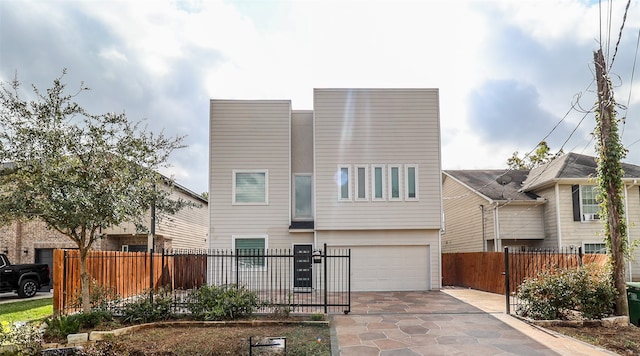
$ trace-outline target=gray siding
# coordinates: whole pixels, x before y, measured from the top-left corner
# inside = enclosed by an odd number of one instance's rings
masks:
[[[274,101],[211,100],[210,117],[210,248],[232,248],[232,235],[268,235],[268,248],[291,248],[288,231],[290,211],[290,129],[291,107],[290,101]],[[233,170],[260,169],[268,170],[268,205],[232,205],[232,188]]]
[[[467,187],[451,177],[445,175],[443,179],[443,196],[444,218],[445,229],[442,235],[442,248],[443,252],[470,252],[485,251],[484,241],[494,239],[494,234],[495,230],[494,225],[493,212],[488,201],[471,190]],[[483,227],[483,218],[484,220],[484,230]]]
[[[316,89],[314,93],[316,200],[316,230],[383,229],[439,229],[441,225],[441,199],[439,105],[438,91],[434,89]],[[338,202],[338,189],[335,178],[339,165],[350,165],[352,169],[351,181],[353,185],[355,165],[368,165],[373,164],[417,164],[419,175],[418,186],[419,201],[360,201]]]
[[[291,126],[291,155],[292,173],[313,173],[313,111],[292,111]]]
[[[543,204],[545,203],[541,202],[535,205],[528,204],[522,205],[508,204],[499,208],[499,217],[500,239],[527,240],[544,240]]]

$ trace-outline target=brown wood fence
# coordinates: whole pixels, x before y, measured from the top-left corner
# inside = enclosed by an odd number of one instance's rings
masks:
[[[499,294],[505,294],[505,257],[504,252],[471,252],[467,253],[442,253],[443,286],[455,286],[466,287]],[[509,258],[510,280],[510,292],[514,292],[525,278],[535,277],[538,273],[546,269],[575,267],[579,265],[581,257],[582,264],[595,263],[602,265],[608,261],[608,255],[602,254],[586,254],[581,256],[576,253],[510,252]]]
[[[168,255],[160,253],[153,253],[153,262],[151,254],[142,252],[93,251],[87,255],[87,269],[94,284],[106,289],[122,298],[140,295],[152,288],[167,287],[171,289],[187,289],[196,287],[206,283],[207,255]],[[80,295],[80,283],[79,250],[54,250],[54,262],[53,301],[54,313],[71,310],[78,302]],[[150,281],[153,274],[153,283]]]

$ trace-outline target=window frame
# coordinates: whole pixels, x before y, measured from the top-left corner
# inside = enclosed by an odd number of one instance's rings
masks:
[[[596,185],[592,185],[586,184],[584,185],[580,184],[579,187],[580,216],[582,222],[599,221],[600,219],[599,215],[600,213],[600,203],[597,202],[596,198],[597,192],[593,191],[598,188]],[[585,187],[590,187],[591,193],[593,196],[593,200],[597,203],[593,204],[585,204],[584,201],[585,200],[583,195],[586,191]],[[585,212],[585,206],[590,207],[595,207],[597,212]],[[588,220],[584,218],[586,214],[592,214],[598,217],[593,219]],[[592,210],[594,209],[589,209]]]
[[[386,178],[387,174],[385,164],[371,164],[371,201],[386,201]],[[376,177],[375,175],[378,168],[380,169],[381,173],[381,180],[380,184],[381,188],[381,197],[376,197]]]
[[[312,173],[293,173],[293,199],[292,216],[292,220],[299,221],[310,221],[314,220],[314,207],[313,184],[314,182]],[[296,177],[310,177],[310,194],[311,192],[310,209],[311,213],[310,216],[297,216],[296,213],[297,209],[296,188],[297,188],[296,183]]]
[[[268,169],[233,169],[232,172],[232,205],[269,205],[269,173]],[[264,190],[264,202],[239,202],[236,200],[237,196],[237,174],[246,174],[248,173],[259,173],[264,174],[265,179]]]
[[[402,164],[389,164],[388,167],[388,180],[387,178],[388,192],[387,197],[388,201],[403,201],[403,192],[402,185],[403,181],[402,170]],[[393,175],[392,173],[394,168],[396,168],[398,172],[398,197],[393,197]]]
[[[405,183],[405,201],[419,201],[419,177],[418,164],[405,164],[404,169],[405,177],[404,175]],[[409,171],[410,167],[414,169],[414,181],[415,197],[409,197]]]
[[[236,241],[239,240],[258,239],[262,239],[264,243],[264,247],[263,250],[266,255],[268,248],[268,235],[232,235],[232,247],[234,258],[233,269],[235,272],[237,265],[241,271],[266,271],[268,266],[268,259],[263,256],[262,259],[262,265],[248,267],[241,264],[241,260],[240,259],[236,265],[235,259],[252,258],[257,258],[255,257],[248,257],[237,255],[235,254],[238,250],[236,247]]]
[[[351,180],[352,172],[351,165],[339,165],[336,175],[336,180],[338,191],[338,201],[345,202],[351,202],[353,197]],[[343,169],[347,170],[346,182],[347,188],[347,197],[343,197],[342,192],[343,194],[343,183],[342,185],[343,179]]]
[[[369,176],[368,165],[354,165],[354,183],[355,187],[354,192],[354,201],[369,201]],[[359,183],[360,177],[359,175],[360,169],[364,169],[364,197],[359,197],[360,189],[360,185]]]
[[[583,253],[586,254],[604,254],[608,253],[608,249],[605,242],[583,242],[583,247],[582,245]],[[594,251],[599,251],[604,249],[605,252],[587,252],[587,245],[593,246],[596,247],[600,247]]]

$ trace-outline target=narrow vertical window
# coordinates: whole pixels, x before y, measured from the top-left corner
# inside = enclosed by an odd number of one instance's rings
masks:
[[[372,195],[372,200],[379,200],[377,201],[385,200],[385,192],[384,188],[385,186],[385,182],[384,165],[372,165]]]
[[[405,179],[406,195],[405,200],[418,200],[418,169],[417,165],[405,165]]]
[[[294,219],[299,219],[304,220],[313,218],[312,199],[312,175],[308,174],[294,174],[295,193],[294,196],[295,202],[294,207]]]
[[[356,181],[355,179],[356,187],[356,200],[368,200],[368,171],[367,166],[356,166],[355,171],[356,169]]]
[[[400,165],[389,165],[389,200],[402,200],[401,191],[401,180]]]
[[[340,166],[338,170],[337,178],[336,180],[338,184],[339,190],[339,200],[347,201],[352,199],[351,198],[350,170],[351,172],[350,166]]]

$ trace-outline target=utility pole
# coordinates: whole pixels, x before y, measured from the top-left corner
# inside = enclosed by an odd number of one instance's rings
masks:
[[[598,92],[598,99],[596,113],[596,148],[598,152],[597,167],[597,177],[600,191],[603,201],[602,209],[605,217],[605,235],[610,243],[614,283],[617,294],[615,302],[615,314],[619,316],[629,316],[625,277],[626,277],[624,260],[626,248],[627,228],[624,219],[624,210],[622,196],[622,181],[623,173],[620,161],[625,155],[625,150],[621,143],[618,133],[617,122],[615,115],[615,103],[604,57],[601,49],[594,52],[594,59]]]

